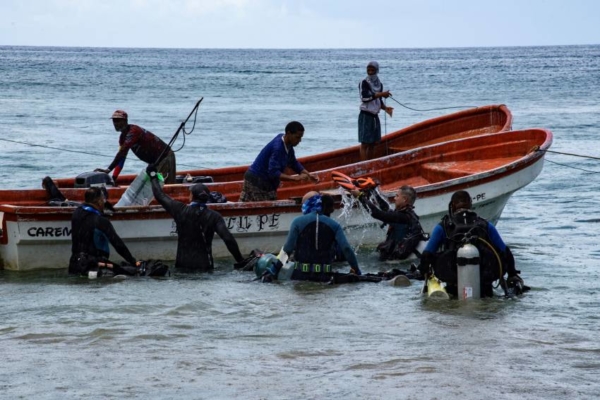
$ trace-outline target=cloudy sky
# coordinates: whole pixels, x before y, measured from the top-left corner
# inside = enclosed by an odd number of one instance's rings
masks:
[[[0,45],[192,48],[400,48],[600,44],[600,0],[392,0],[388,1],[328,0],[0,0]]]

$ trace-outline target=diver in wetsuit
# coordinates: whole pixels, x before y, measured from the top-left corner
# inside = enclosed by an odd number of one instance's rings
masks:
[[[206,204],[209,200],[210,192],[204,184],[198,183],[190,187],[190,197],[191,203],[187,204],[174,200],[164,193],[157,178],[157,168],[152,164],[147,167],[146,171],[151,178],[152,188],[155,198],[174,219],[177,226],[178,242],[175,268],[186,271],[197,271],[206,272],[214,269],[214,263],[212,253],[212,243],[215,231],[225,243],[229,251],[238,263],[242,263],[244,259],[240,252],[237,242],[227,227],[223,218],[219,213],[208,208]]]
[[[366,199],[368,193],[362,192],[353,192],[368,210],[372,217],[381,221],[389,225],[385,241],[381,243],[377,246],[381,261],[390,260],[404,260],[414,253],[419,241],[425,238],[424,233],[419,221],[419,218],[414,211],[414,204],[416,200],[416,190],[410,186],[402,186],[394,197],[395,209],[391,211],[386,201],[374,191],[377,204]]]
[[[291,280],[339,283],[354,282],[358,281],[358,277],[361,273],[355,253],[346,238],[342,228],[336,221],[323,214],[323,200],[327,195],[321,195],[314,191],[308,193],[303,197],[302,208],[303,215],[294,219],[292,224],[282,251],[289,255],[293,254],[295,262]],[[332,270],[332,266],[337,248],[343,253],[351,268],[350,274],[337,273]],[[283,264],[278,261],[263,277],[263,281],[270,281],[276,277]],[[326,204],[333,204],[332,199],[327,199]]]
[[[517,294],[529,289],[518,275],[520,271],[515,270],[515,261],[512,253],[500,236],[493,224],[478,216],[472,209],[472,200],[470,194],[464,190],[453,193],[449,207],[449,212],[434,229],[421,258],[419,269],[423,275],[433,272],[435,276],[447,284],[446,289],[450,294],[457,295],[457,275],[456,258],[457,250],[465,243],[469,243],[478,248],[480,261],[480,280],[481,297],[493,297],[493,282],[499,280],[507,295],[510,288],[516,288]],[[508,281],[504,281],[504,274],[508,274]]]
[[[110,221],[103,214],[105,207],[106,199],[101,187],[91,187],[85,193],[85,202],[74,211],[71,224],[72,228],[72,253],[69,264],[69,274],[78,275],[86,275],[89,270],[98,270],[98,262],[107,261],[110,252],[109,243],[114,247],[118,254],[134,267],[136,264],[136,260],[116,232]]]

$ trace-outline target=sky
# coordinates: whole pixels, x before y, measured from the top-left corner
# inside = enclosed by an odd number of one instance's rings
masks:
[[[377,1],[339,0],[0,0],[0,45],[165,48],[422,48],[569,45],[600,44],[600,0],[399,0]]]

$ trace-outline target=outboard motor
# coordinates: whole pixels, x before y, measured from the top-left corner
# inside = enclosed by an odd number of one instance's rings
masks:
[[[457,286],[459,299],[465,300],[470,298],[477,299],[481,298],[480,279],[480,258],[478,248],[471,244],[467,243],[462,245],[457,251]]]
[[[111,187],[114,186],[114,182],[111,176],[103,172],[87,172],[79,175],[75,178],[74,187],[77,188],[89,188],[95,186],[107,186]]]

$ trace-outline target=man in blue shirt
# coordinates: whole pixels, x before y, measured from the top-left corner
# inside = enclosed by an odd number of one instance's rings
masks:
[[[244,181],[239,200],[243,202],[277,200],[277,190],[282,180],[297,181],[310,180],[317,183],[319,179],[307,171],[296,159],[294,149],[301,141],[304,133],[304,128],[301,122],[293,121],[287,124],[284,134],[279,134],[263,148],[244,176]],[[285,172],[288,167],[297,173],[297,175],[291,175]]]
[[[457,250],[465,243],[472,243],[479,250],[480,266],[481,297],[493,297],[493,281],[500,280],[504,289],[508,290],[503,276],[508,272],[508,286],[516,284],[521,285],[522,289],[526,288],[518,275],[519,271],[515,270],[515,260],[509,248],[504,242],[494,226],[471,210],[472,202],[470,194],[465,191],[457,191],[452,196],[449,209],[450,211],[434,229],[422,255],[419,269],[423,275],[432,273],[447,284],[446,290],[451,294],[457,295],[457,275],[456,258]]]

